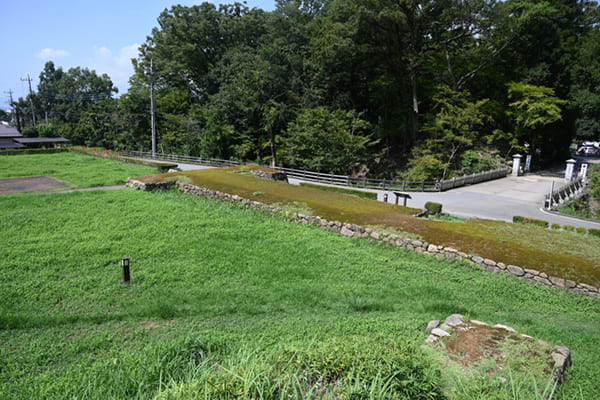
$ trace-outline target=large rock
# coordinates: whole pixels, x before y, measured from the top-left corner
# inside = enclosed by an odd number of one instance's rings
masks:
[[[426,332],[431,333],[433,329],[438,328],[439,324],[440,326],[440,321],[438,320],[433,320],[428,323],[426,330]]]
[[[464,317],[463,315],[459,314],[453,314],[446,318],[446,319],[444,323],[441,327],[443,329],[450,329],[459,325],[463,323]]]
[[[351,230],[348,226],[344,225],[345,226],[342,226],[340,233],[342,236],[349,237],[353,237],[355,234],[355,232]]]
[[[512,265],[508,265],[507,268],[509,272],[516,276],[523,276],[525,273],[523,269],[517,266]]]

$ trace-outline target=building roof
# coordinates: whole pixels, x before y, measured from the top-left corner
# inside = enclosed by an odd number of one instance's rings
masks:
[[[0,137],[10,138],[17,137],[22,137],[22,134],[15,128],[9,125],[0,124]]]
[[[69,140],[65,138],[61,137],[49,138],[41,138],[37,137],[39,138],[15,138],[14,141],[21,144],[26,144],[47,143],[65,143],[69,142]]]
[[[11,143],[0,143],[0,149],[15,149],[24,148],[27,146],[17,143],[13,142]]]

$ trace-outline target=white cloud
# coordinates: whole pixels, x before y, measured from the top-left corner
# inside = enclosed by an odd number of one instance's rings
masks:
[[[94,70],[99,74],[105,73],[109,75],[114,85],[118,87],[120,94],[126,92],[128,85],[128,79],[133,74],[132,59],[138,56],[139,44],[135,43],[121,48],[116,55],[108,48],[104,46],[94,48],[94,57],[89,61],[90,69]]]
[[[68,51],[64,50],[48,48],[43,48],[36,56],[36,57],[44,60],[48,60],[56,58],[61,58],[66,57],[70,55]]]

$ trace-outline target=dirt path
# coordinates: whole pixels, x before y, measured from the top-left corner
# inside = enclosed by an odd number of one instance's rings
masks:
[[[106,186],[102,187],[80,188],[73,188],[68,185],[45,176],[41,176],[37,177],[0,179],[0,195],[30,192],[42,192],[41,194],[67,193],[74,192],[98,190],[114,190],[124,188],[125,185]]]
[[[5,194],[9,194],[27,192],[40,191],[69,188],[69,185],[68,185],[45,176],[39,176],[37,177],[1,179],[0,182],[0,195]]]

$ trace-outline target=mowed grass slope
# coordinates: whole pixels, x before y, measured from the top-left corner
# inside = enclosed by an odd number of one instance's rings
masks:
[[[435,244],[452,247],[468,254],[474,254],[500,262],[538,270],[550,275],[600,287],[600,238],[589,235],[585,236],[571,232],[560,232],[529,225],[515,224],[498,221],[472,219],[462,223],[436,221],[413,217],[419,210],[401,207],[347,195],[332,193],[308,187],[302,187],[258,178],[239,173],[240,167],[235,168],[188,171],[171,174],[160,174],[139,178],[148,182],[156,182],[181,176],[197,185],[233,194],[265,203],[300,207],[305,212],[332,220],[353,223],[365,226],[379,226],[396,230]]]
[[[439,398],[445,387],[428,356],[420,350],[427,322],[457,312],[492,324],[502,323],[547,342],[571,347],[574,365],[562,391],[564,398],[598,399],[597,384],[600,379],[600,303],[596,300],[530,285],[508,276],[494,276],[459,262],[441,260],[360,239],[350,239],[316,228],[292,224],[265,213],[172,192],[154,193],[126,190],[46,195],[12,195],[0,197],[0,284],[0,398],[22,399],[99,398],[333,398],[336,393],[342,398]],[[514,398],[496,384],[465,381],[452,398]],[[132,285],[121,284],[120,258],[131,257]],[[529,387],[517,398],[535,398]]]
[[[47,176],[76,188],[81,188],[118,185],[125,184],[127,177],[151,174],[158,172],[150,167],[137,164],[124,163],[100,157],[90,156],[74,152],[63,152],[52,154],[35,154],[0,156],[0,179],[22,177]]]

